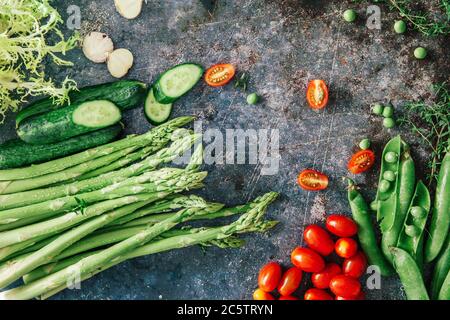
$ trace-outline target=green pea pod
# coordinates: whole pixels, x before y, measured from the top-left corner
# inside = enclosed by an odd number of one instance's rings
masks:
[[[431,201],[429,191],[422,181],[418,181],[413,198],[410,205],[409,210],[398,240],[397,247],[407,251],[416,262],[420,269],[422,269],[423,261],[423,240],[424,232],[431,205]]]
[[[388,262],[385,258],[379,246],[378,247],[375,231],[373,227],[369,208],[362,195],[358,192],[354,182],[350,179],[348,179],[348,199],[351,209],[353,218],[358,226],[358,236],[360,244],[369,261],[370,265],[376,265],[380,270],[381,275],[385,276],[389,276],[393,274],[393,270]]]
[[[419,268],[413,258],[405,250],[396,247],[392,247],[391,251],[393,255],[394,266],[399,276],[404,288],[408,300],[430,300],[423,280],[422,274]]]
[[[414,192],[415,186],[415,167],[414,162],[410,154],[408,146],[405,143],[403,146],[405,150],[401,157],[398,174],[397,175],[398,179],[396,197],[396,208],[395,212],[392,216],[394,220],[392,223],[391,227],[384,231],[382,237],[382,250],[386,257],[392,262],[392,255],[389,248],[396,245],[402,230]]]
[[[447,152],[441,164],[436,190],[435,198],[429,233],[429,237],[426,242],[425,247],[425,262],[432,262],[439,254],[443,246],[448,233],[450,222],[450,152]]]
[[[438,300],[446,300],[446,301],[450,300],[450,272],[448,272],[446,277],[443,283],[438,296]]]
[[[389,141],[386,145],[382,153],[380,177],[379,180],[379,186],[377,191],[376,200],[378,204],[377,207],[377,219],[380,223],[380,227],[383,233],[384,232],[390,229],[393,224],[397,206],[397,191],[398,175],[400,164],[400,158],[402,142],[400,136],[397,136]],[[387,171],[393,172],[396,176],[395,181],[390,182],[384,179],[384,173]],[[386,154],[392,154],[397,156],[396,161],[386,161]]]
[[[450,233],[447,237],[445,249],[441,254],[438,259],[435,265],[432,278],[431,285],[431,295],[433,299],[437,299],[440,291],[445,280],[446,276],[450,271]]]

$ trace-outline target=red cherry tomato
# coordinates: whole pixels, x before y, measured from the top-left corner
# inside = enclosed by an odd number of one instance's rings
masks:
[[[294,265],[299,268],[306,272],[320,272],[325,267],[325,263],[323,259],[319,254],[312,250],[308,248],[297,247],[291,254],[291,260]]]
[[[214,87],[219,87],[224,85],[230,82],[233,78],[235,74],[235,67],[230,64],[216,64],[207,70],[205,74],[205,80],[208,85]]]
[[[352,173],[355,174],[359,174],[364,172],[368,170],[374,165],[375,161],[375,155],[373,151],[371,150],[361,150],[354,154],[351,158],[347,166],[348,170]]]
[[[325,81],[321,80],[313,80],[309,82],[307,89],[307,100],[309,104],[312,109],[321,109],[325,107],[327,105],[329,97],[329,93]]]
[[[271,294],[264,291],[260,289],[256,289],[253,294],[253,299],[256,300],[275,300],[273,296]]]
[[[355,236],[358,230],[357,224],[350,218],[343,215],[334,214],[327,217],[326,223],[326,227],[328,231],[337,236],[342,237],[350,237]]]
[[[367,266],[367,260],[364,254],[360,251],[352,257],[345,259],[342,265],[343,271],[344,274],[355,278],[359,278],[365,273]]]
[[[270,292],[274,290],[278,285],[281,278],[282,272],[281,266],[275,262],[270,262],[262,267],[259,273],[258,280],[258,285],[260,289],[266,292]]]
[[[329,286],[331,279],[335,276],[339,274],[341,274],[342,271],[339,265],[335,263],[328,263],[325,267],[323,271],[317,273],[313,273],[311,277],[311,280],[314,286],[315,287],[319,289],[325,289],[329,288]]]
[[[324,290],[313,288],[306,290],[304,297],[304,300],[334,300],[332,296]]]
[[[337,295],[335,300],[365,300],[365,295],[362,291],[358,296],[354,297],[346,298],[338,296]]]
[[[334,243],[331,237],[327,231],[317,225],[309,225],[305,230],[303,234],[304,239],[308,246],[319,253],[323,256],[327,256],[334,251]]]
[[[281,300],[300,300],[296,297],[292,296],[282,296],[278,299]]]
[[[298,289],[302,279],[302,270],[298,268],[294,267],[293,267],[289,269],[284,273],[278,286],[278,290],[281,295],[284,296],[289,296]]]
[[[328,177],[324,174],[318,171],[309,169],[307,169],[302,171],[299,175],[297,179],[297,183],[305,190],[312,191],[318,191],[326,189],[328,187],[329,181]]]
[[[354,239],[350,238],[341,238],[339,239],[338,239],[335,246],[335,250],[338,256],[342,257],[343,258],[350,258],[354,256],[357,253],[358,249],[358,245],[357,243]]]
[[[360,294],[361,290],[361,285],[358,280],[352,277],[345,275],[337,275],[331,279],[330,284],[330,290],[337,296],[345,298],[355,298]]]

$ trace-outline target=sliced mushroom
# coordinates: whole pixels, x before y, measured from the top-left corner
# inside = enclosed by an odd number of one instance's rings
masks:
[[[137,17],[140,13],[142,9],[143,0],[114,0],[115,5],[117,10],[119,14],[128,19],[133,19]]]
[[[112,41],[105,33],[95,32],[91,32],[84,38],[83,43],[83,52],[86,57],[90,60],[96,63],[104,63],[107,59],[108,55],[114,50],[114,45]]]
[[[107,65],[109,71],[113,77],[120,78],[126,75],[133,64],[133,55],[129,50],[125,49],[116,49],[108,56]]]

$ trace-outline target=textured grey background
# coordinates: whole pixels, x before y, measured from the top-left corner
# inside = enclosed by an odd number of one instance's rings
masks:
[[[227,165],[209,166],[208,188],[200,193],[211,200],[224,202],[230,205],[239,204],[270,190],[281,192],[281,199],[269,210],[269,216],[281,221],[281,225],[267,235],[248,235],[245,248],[225,250],[210,248],[205,252],[196,247],[145,257],[124,263],[82,283],[82,290],[65,290],[56,299],[249,299],[257,284],[257,270],[270,259],[275,259],[288,266],[291,249],[302,244],[301,234],[305,225],[314,221],[310,214],[313,206],[324,206],[327,213],[349,213],[345,188],[340,178],[347,175],[346,162],[361,138],[370,137],[378,154],[386,141],[397,133],[397,129],[388,131],[382,128],[381,119],[370,115],[368,106],[375,101],[393,102],[396,106],[409,99],[428,98],[430,83],[449,79],[449,38],[425,39],[413,31],[400,36],[393,33],[392,24],[397,17],[382,6],[382,30],[370,30],[365,27],[367,4],[352,4],[348,1],[302,0],[219,0],[212,15],[196,0],[148,1],[139,17],[131,22],[123,18],[115,11],[112,0],[74,0],[61,2],[58,6],[64,17],[68,5],[75,4],[81,7],[83,24],[81,32],[102,31],[110,35],[117,46],[130,49],[135,55],[135,64],[128,77],[151,82],[158,73],[179,62],[195,61],[207,66],[221,61],[230,62],[251,74],[250,91],[256,91],[264,97],[263,103],[249,107],[245,102],[245,94],[229,86],[219,89],[198,85],[191,93],[176,104],[174,116],[194,114],[203,116],[205,128],[218,128],[223,131],[234,128],[279,129],[281,152],[280,173],[274,176],[260,176],[260,166],[246,165]],[[104,65],[89,63],[79,50],[74,50],[67,55],[76,64],[71,69],[52,67],[51,72],[58,80],[68,75],[76,80],[80,86],[95,84],[113,80]],[[304,96],[307,82],[315,77],[328,81],[332,100],[324,111],[316,112],[307,107]],[[302,191],[296,184],[296,176],[303,168],[314,168],[329,174],[331,181],[329,188],[320,194]],[[382,289],[366,292],[369,299],[404,299],[396,277],[382,280]],[[150,128],[143,115],[141,107],[126,114],[127,132],[142,133]],[[373,196],[378,171],[376,166],[371,172],[355,177],[368,199]],[[414,156],[420,166],[427,153],[416,142],[414,137],[402,132],[413,147]],[[345,23],[341,18],[342,10],[351,6],[358,10],[359,18],[355,24]],[[12,115],[0,129],[0,141],[14,136]],[[425,61],[416,61],[411,52],[418,45],[428,47],[430,55]]]

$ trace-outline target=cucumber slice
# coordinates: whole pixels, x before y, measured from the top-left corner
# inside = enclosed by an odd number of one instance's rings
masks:
[[[156,101],[153,88],[150,88],[144,106],[144,112],[146,116],[150,123],[157,125],[161,124],[167,121],[170,116],[172,109],[172,103],[166,104],[162,104]]]
[[[102,128],[118,123],[121,119],[122,115],[120,109],[116,105],[109,101],[105,100],[99,100],[95,101],[91,101],[83,103],[73,112],[72,119],[73,123],[82,126],[89,128]]]
[[[156,82],[154,86],[154,94],[157,101],[162,104],[167,104],[172,103],[192,89],[202,77],[204,71],[203,67],[197,64],[190,63],[186,63],[175,66],[163,73]]]

